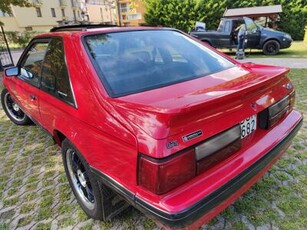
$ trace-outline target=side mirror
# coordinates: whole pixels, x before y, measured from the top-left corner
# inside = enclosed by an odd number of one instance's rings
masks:
[[[5,70],[5,75],[9,77],[11,76],[15,76],[19,75],[19,68],[17,67],[11,67],[6,69]]]

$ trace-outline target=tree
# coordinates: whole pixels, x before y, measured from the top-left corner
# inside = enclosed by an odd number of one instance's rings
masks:
[[[4,13],[11,13],[11,9],[10,6],[11,4],[15,6],[26,7],[28,7],[33,6],[26,0],[1,0],[0,3],[0,10]]]
[[[198,19],[199,15],[197,15],[196,11],[196,7],[195,0],[146,0],[145,2],[147,10],[144,16],[146,23],[153,26],[158,26],[173,27],[182,30],[186,32],[193,27],[193,26]]]
[[[198,0],[196,10],[199,16],[198,20],[206,23],[206,28],[212,30],[216,30],[219,24],[221,18],[224,12],[227,7],[227,0],[221,0],[217,1],[215,0]]]

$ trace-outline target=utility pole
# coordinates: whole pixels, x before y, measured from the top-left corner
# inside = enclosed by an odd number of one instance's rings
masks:
[[[117,9],[118,13],[118,19],[120,28],[122,25],[122,19],[121,15],[120,6],[119,0],[116,0]]]

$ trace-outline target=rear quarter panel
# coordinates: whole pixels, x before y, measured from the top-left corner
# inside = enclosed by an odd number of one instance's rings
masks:
[[[64,39],[66,59],[67,65],[72,87],[75,95],[76,107],[69,105],[46,93],[41,90],[40,97],[40,108],[43,125],[50,133],[54,134],[60,132],[73,143],[90,165],[103,173],[116,179],[129,189],[132,190],[136,182],[136,166],[137,158],[136,141],[132,134],[106,109],[104,104],[97,98],[106,96],[95,91],[92,86],[99,88],[97,77],[90,66],[89,59],[83,52],[84,51],[79,40],[66,37]]]

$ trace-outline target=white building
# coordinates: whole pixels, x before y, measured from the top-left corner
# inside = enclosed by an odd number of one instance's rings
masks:
[[[116,6],[115,0],[27,0],[34,5],[28,8],[24,7],[11,6],[12,14],[5,14],[0,11],[0,20],[4,25],[4,31],[47,31],[51,28],[60,24],[70,24],[83,21],[89,21],[95,23],[110,23],[115,24],[117,19]]]

